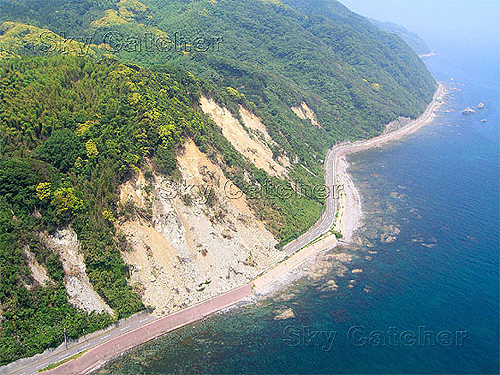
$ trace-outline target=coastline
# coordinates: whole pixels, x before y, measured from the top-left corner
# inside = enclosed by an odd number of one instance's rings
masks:
[[[352,142],[344,143],[334,148],[335,154],[335,174],[338,181],[337,185],[343,186],[339,197],[338,220],[336,220],[334,229],[341,233],[346,242],[350,242],[353,234],[359,225],[362,217],[362,201],[361,196],[354,183],[347,171],[349,166],[346,157],[351,154],[382,146],[387,143],[393,141],[398,140],[416,131],[434,120],[436,111],[440,108],[443,103],[442,97],[446,92],[443,85],[440,82],[431,102],[422,114],[416,119],[411,121],[402,127],[389,133],[384,133],[371,139]]]
[[[431,51],[431,52],[423,54],[417,55],[421,58],[424,58],[429,57],[436,56],[436,53],[433,51]]]
[[[316,237],[315,241],[310,242],[300,248],[295,252],[288,253],[281,261],[245,285],[176,313],[158,319],[89,349],[81,357],[69,361],[51,370],[42,372],[45,374],[64,374],[89,373],[97,369],[107,361],[122,354],[136,346],[151,340],[159,336],[225,309],[239,302],[255,295],[267,295],[281,278],[295,269],[307,259],[321,252],[335,247],[342,243],[348,243],[359,224],[362,216],[362,204],[360,194],[351,178],[347,172],[349,165],[346,158],[349,154],[374,148],[412,133],[433,120],[435,112],[443,102],[439,99],[444,93],[444,88],[440,83],[432,101],[427,107],[423,114],[400,129],[366,140],[342,143],[329,151],[325,163],[327,170],[330,163],[333,168],[333,177],[332,186],[343,186],[334,207],[337,213],[333,219],[333,225],[329,226],[324,216],[310,229],[317,229],[319,223],[325,224],[327,228],[326,232],[330,229],[334,229],[342,233],[344,240],[337,240],[334,235]]]
[[[255,292],[260,295],[271,294],[280,288],[281,278],[287,275],[307,259],[322,252],[350,242],[355,231],[358,227],[362,218],[362,198],[351,177],[348,172],[349,164],[347,160],[347,155],[381,146],[389,142],[400,139],[416,131],[434,120],[435,113],[444,102],[440,99],[445,93],[444,85],[439,84],[432,100],[421,115],[417,119],[412,120],[402,127],[389,133],[385,133],[367,140],[362,140],[354,142],[344,142],[332,148],[328,153],[325,165],[332,164],[334,169],[333,188],[338,196],[334,225],[330,228],[342,234],[342,240],[337,240],[333,234],[322,237],[320,241],[307,245],[275,265],[253,280]],[[318,222],[324,221],[323,216]]]

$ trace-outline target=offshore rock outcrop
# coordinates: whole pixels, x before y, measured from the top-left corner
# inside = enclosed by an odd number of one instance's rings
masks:
[[[469,107],[466,108],[460,112],[464,115],[467,115],[476,113],[477,112],[473,109]]]

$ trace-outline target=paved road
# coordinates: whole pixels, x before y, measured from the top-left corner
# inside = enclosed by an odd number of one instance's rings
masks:
[[[0,367],[0,374],[25,375],[34,374],[38,374],[38,370],[43,368],[51,364],[56,363],[81,352],[108,341],[113,338],[120,336],[125,333],[158,319],[155,315],[144,313],[140,313],[120,322],[104,331],[87,336],[87,339],[81,338],[78,342],[68,343],[68,350],[63,346],[56,349],[52,352],[47,352],[43,355],[24,359],[6,366]]]
[[[0,374],[24,375],[37,374],[38,370],[52,364],[99,345],[158,319],[155,315],[139,313],[125,321],[119,322],[116,326],[101,333],[94,335],[86,340],[81,339],[66,350],[62,347],[57,349],[53,352],[37,357],[28,358],[0,368]],[[354,151],[384,143],[392,138],[397,137],[397,133],[404,133],[406,129],[401,129],[392,133],[386,134],[367,140],[337,146],[328,151],[325,161],[325,183],[328,189],[325,211],[316,224],[296,240],[285,246],[284,251],[288,254],[293,254],[329,230],[334,226],[337,209],[337,195],[339,187],[335,187],[335,160],[338,153],[348,148]],[[442,93],[442,87],[440,87],[433,101],[419,119],[415,120],[416,123],[428,121],[436,104],[436,97]]]
[[[337,196],[339,191],[343,187],[335,185],[335,160],[338,153],[346,149],[350,149],[349,152],[355,152],[383,144],[391,140],[396,139],[417,129],[431,119],[435,109],[441,102],[440,97],[444,92],[444,87],[440,84],[433,98],[433,99],[424,112],[419,118],[412,121],[402,128],[367,140],[360,140],[352,143],[350,142],[337,146],[329,150],[325,159],[325,183],[328,189],[329,194],[326,200],[326,209],[322,216],[314,226],[310,228],[307,232],[294,241],[284,247],[284,251],[288,254],[292,254],[311,242],[333,227],[335,222],[335,217],[337,210]]]
[[[62,375],[87,374],[110,359],[129,349],[133,348],[143,343],[176,329],[209,316],[215,312],[230,306],[252,295],[253,282],[249,284],[236,288],[200,303],[177,312],[160,318],[150,323],[144,325],[132,331],[125,333],[98,346],[91,349],[78,358],[67,362],[52,370],[47,371],[45,375]]]
[[[294,241],[288,244],[284,247],[284,251],[288,254],[292,254],[298,251],[306,245],[334,227],[337,210],[337,201],[338,191],[342,188],[335,185],[335,165],[334,165],[337,153],[351,146],[351,144],[345,144],[347,145],[338,146],[328,151],[325,161],[325,184],[327,188],[327,195],[325,209],[323,214],[313,227]]]
[[[19,375],[37,374],[38,370],[52,364],[106,342],[123,334],[158,319],[155,315],[142,313],[135,316],[126,321],[119,322],[116,326],[86,340],[81,339],[66,350],[61,347],[52,352],[39,357],[31,357],[6,366],[0,367],[0,373]],[[335,160],[338,153],[348,148],[354,151],[384,143],[394,137],[400,132],[404,132],[405,128],[392,133],[386,134],[367,140],[337,146],[328,151],[325,160],[325,183],[327,187],[327,195],[325,209],[323,214],[316,224],[296,240],[285,246],[284,251],[289,255],[296,252],[329,230],[334,226],[337,209],[337,198],[339,187],[335,187]],[[435,102],[433,102],[416,122],[426,122],[432,114]],[[435,95],[439,95],[443,92],[441,87]]]

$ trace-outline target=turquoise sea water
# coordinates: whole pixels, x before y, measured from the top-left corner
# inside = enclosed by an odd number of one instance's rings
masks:
[[[381,149],[372,150],[352,156],[350,170],[363,197],[365,214],[363,227],[357,232],[363,245],[340,250],[354,256],[343,277],[334,269],[315,280],[303,278],[271,298],[208,318],[145,344],[108,364],[97,372],[114,374],[277,373],[401,374],[406,373],[499,373],[499,117],[498,57],[489,55],[480,60],[466,54],[460,56],[445,50],[428,59],[429,70],[453,93],[433,124],[406,138]],[[295,319],[274,321],[277,309],[293,308]],[[477,105],[481,100],[487,107],[474,115],[464,116],[459,113],[464,107]],[[324,290],[326,282],[333,279],[338,284],[337,290]],[[352,273],[352,269],[363,269],[362,273]]]

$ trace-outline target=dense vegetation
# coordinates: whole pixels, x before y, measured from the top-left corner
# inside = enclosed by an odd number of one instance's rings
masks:
[[[0,0],[0,25],[0,33],[0,364],[33,354],[61,342],[64,328],[70,338],[95,330],[145,307],[127,283],[128,270],[121,258],[113,222],[125,211],[118,203],[117,187],[140,169],[147,171],[151,166],[161,173],[176,179],[176,155],[188,136],[247,194],[256,186],[269,186],[270,191],[278,191],[280,186],[317,185],[323,182],[322,160],[326,150],[338,141],[372,136],[382,131],[385,124],[398,116],[417,117],[431,98],[436,84],[416,55],[399,37],[383,32],[335,1],[271,0],[143,0],[23,0],[13,1]],[[239,104],[259,115],[280,147],[272,148],[277,159],[283,151],[294,162],[287,181],[270,177],[235,150],[209,118],[202,114],[197,104],[203,92],[238,115]],[[72,307],[65,292],[60,258],[39,239],[42,232],[50,232],[70,224],[82,245],[88,275],[97,293],[116,311],[116,316],[87,314]],[[287,243],[309,227],[320,215],[323,201],[317,196],[301,196],[293,192],[291,197],[272,195],[249,201],[281,243]],[[31,251],[39,262],[45,265],[52,282],[43,288],[32,281],[24,249]],[[153,36],[163,41],[175,39],[177,34],[189,41],[167,52],[158,48],[144,49],[143,38]],[[317,115],[321,128],[297,117],[290,108],[304,101]],[[191,44],[198,37],[206,38],[207,51],[197,49]],[[64,47],[51,49],[41,35]]]
[[[108,43],[113,51],[123,60],[146,66],[168,63],[182,67],[219,86],[230,86],[245,94],[248,99],[256,104],[274,139],[290,154],[296,154],[302,164],[315,171],[327,148],[339,140],[369,137],[382,131],[384,125],[399,116],[416,117],[430,100],[435,88],[435,82],[418,56],[396,35],[385,33],[364,18],[353,13],[336,1],[330,0],[305,1],[301,0],[272,1],[256,0],[146,0],[96,1],[44,0],[43,6],[51,11],[37,12],[43,0],[31,1],[22,0],[8,7],[0,20],[16,20],[49,28],[70,37],[90,36],[93,44]],[[298,119],[290,110],[290,106],[299,104],[304,99],[316,113],[323,129],[312,129],[308,121]],[[179,40],[168,52],[159,48],[146,48],[146,39],[155,41],[159,39]],[[210,41],[219,40],[213,48],[194,48],[193,43],[198,36]],[[54,16],[56,10],[65,16]]]
[[[116,318],[127,316],[143,307],[140,299],[127,284],[128,271],[119,254],[112,224],[117,208],[117,185],[137,168],[145,156],[157,158],[159,168],[167,172],[175,167],[174,149],[182,136],[195,136],[201,132],[203,125],[201,115],[190,108],[197,95],[195,80],[185,73],[154,73],[123,65],[111,60],[103,60],[97,63],[74,57],[54,57],[56,58],[10,59],[0,65],[0,154],[0,201],[2,224],[0,228],[0,298],[3,318],[0,351],[1,363],[26,354],[31,354],[61,341],[64,327],[70,336],[78,336],[85,327],[88,332],[109,323],[111,317],[95,317],[78,312],[68,304],[62,280],[60,259],[41,242],[38,233],[70,224],[76,231],[85,255],[87,272],[95,289],[117,313]],[[24,280],[30,277],[23,250],[27,246],[40,262],[46,265],[54,284],[46,288],[36,287],[28,293]]]
[[[145,65],[166,61],[184,67],[215,84],[234,87],[257,105],[274,138],[286,151],[297,155],[301,163],[314,170],[328,147],[340,140],[370,137],[382,131],[384,125],[399,116],[416,117],[432,97],[435,85],[424,64],[399,37],[381,31],[364,18],[356,15],[335,1],[257,1],[253,0],[189,1],[172,1],[152,0],[143,2],[148,6],[151,18],[143,29],[130,28],[128,24],[108,24],[105,30],[116,30],[122,37],[118,41],[143,35],[151,25],[173,38],[177,34],[191,41],[200,36],[208,38],[223,37],[218,51],[197,52],[193,50],[167,53],[155,50],[148,52],[125,48],[115,40],[110,41],[122,59]],[[316,113],[323,129],[311,129],[310,123],[296,118],[289,108],[304,99]],[[145,25],[136,21],[134,25]]]

